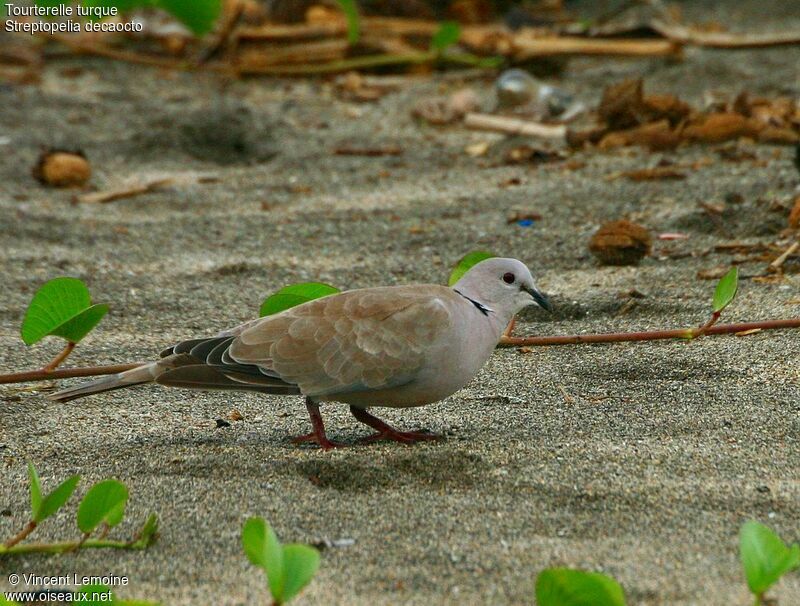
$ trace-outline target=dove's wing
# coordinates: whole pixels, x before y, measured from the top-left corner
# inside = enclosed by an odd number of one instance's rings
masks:
[[[313,301],[266,318],[249,326],[234,338],[224,357],[238,364],[258,366],[264,374],[298,386],[305,395],[318,396],[395,387],[413,381],[425,364],[427,352],[453,325],[450,299],[459,297],[447,287],[425,286],[376,288],[351,291]]]

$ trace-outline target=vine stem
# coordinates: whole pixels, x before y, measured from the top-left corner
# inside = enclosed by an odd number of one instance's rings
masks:
[[[50,363],[43,367],[42,371],[48,372],[52,372],[71,354],[75,347],[76,343],[69,341],[63,351],[58,354]]]
[[[78,549],[87,549],[110,548],[132,550],[140,550],[146,548],[134,541],[126,541],[102,539],[85,539],[87,540],[58,542],[50,543],[28,543],[0,549],[0,558],[4,555],[16,555],[32,553],[46,553],[59,554],[64,553]]]
[[[85,377],[119,373],[134,368],[144,363],[135,363],[133,364],[127,364],[100,366],[69,368],[52,370],[41,369],[30,371],[0,375],[0,384],[29,382],[78,377]]]
[[[511,336],[508,331],[500,338],[499,347],[543,346],[661,340],[670,339],[686,340],[704,335],[708,336],[743,332],[753,330],[767,330],[800,328],[800,318],[727,324],[716,324],[718,315],[704,325],[693,329],[675,329],[650,331],[568,335],[520,337]],[[144,362],[130,364],[69,368],[48,371],[43,369],[0,375],[0,384],[18,383],[80,377],[86,377],[120,373],[141,366]]]
[[[800,318],[758,321],[756,322],[708,325],[695,329],[680,329],[634,332],[573,335],[523,337],[503,336],[498,346],[505,347],[530,346],[542,346],[639,341],[646,341],[670,339],[680,339],[684,340],[698,336],[698,331],[705,335],[715,335],[737,333],[756,329],[765,330],[800,328]]]
[[[16,535],[7,540],[4,545],[5,549],[9,550],[24,539],[36,528],[37,524],[34,520],[30,520],[22,530]]]

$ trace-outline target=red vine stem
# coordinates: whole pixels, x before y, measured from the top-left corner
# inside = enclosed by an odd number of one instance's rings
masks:
[[[136,363],[132,364],[128,364],[101,366],[70,368],[60,369],[49,371],[43,369],[0,375],[0,384],[28,382],[78,377],[85,377],[119,373],[136,367],[142,365],[142,363]]]
[[[670,339],[689,339],[704,335],[715,335],[736,333],[753,330],[769,330],[793,328],[800,328],[800,318],[728,324],[715,324],[717,318],[713,317],[709,322],[699,328],[615,333],[526,337],[502,336],[498,346],[503,347],[567,345],[577,344],[646,341]],[[0,375],[0,384],[29,382],[68,378],[96,376],[119,373],[140,366],[145,363],[127,364],[59,369],[51,371],[42,369],[24,372]]]
[[[745,323],[723,324],[702,327],[698,329],[679,329],[637,332],[573,335],[524,337],[502,337],[499,346],[511,347],[518,346],[541,346],[598,343],[661,340],[666,339],[686,339],[698,336],[698,331],[704,331],[699,334],[713,335],[737,333],[756,329],[767,330],[794,328],[800,328],[800,318],[779,320],[769,320]]]
[[[46,372],[51,372],[55,370],[70,354],[74,350],[76,343],[72,342],[68,342],[66,346],[63,351],[58,354],[50,363],[45,366],[42,370]]]
[[[24,539],[36,528],[37,524],[34,520],[30,520],[22,530],[16,535],[7,540],[4,546],[7,550],[20,542]]]

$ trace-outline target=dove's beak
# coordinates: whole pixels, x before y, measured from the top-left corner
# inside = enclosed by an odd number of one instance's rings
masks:
[[[541,307],[547,311],[553,313],[553,308],[552,303],[546,295],[534,287],[521,286],[528,294],[530,294],[534,301]]]

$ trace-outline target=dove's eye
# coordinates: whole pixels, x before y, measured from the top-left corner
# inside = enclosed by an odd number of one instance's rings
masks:
[[[513,284],[515,281],[515,276],[513,273],[509,272],[503,275],[503,281],[508,284]]]

